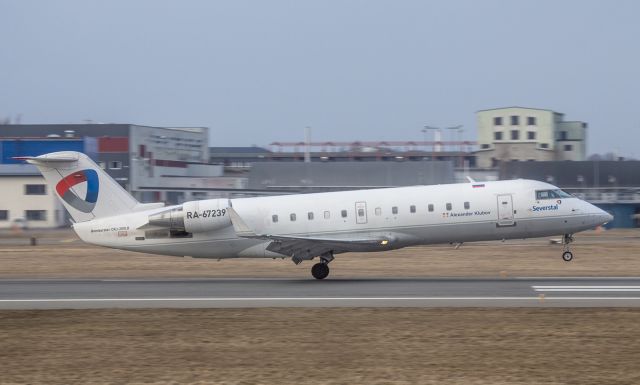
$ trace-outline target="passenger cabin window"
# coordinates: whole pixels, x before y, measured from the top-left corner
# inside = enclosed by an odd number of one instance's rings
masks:
[[[330,211],[324,211],[324,219],[330,219]]]
[[[273,223],[277,223],[278,221],[278,215],[272,215],[272,221]]]
[[[312,212],[308,212],[308,220],[313,220],[314,218],[314,213]]]
[[[382,213],[382,211],[380,207],[376,207],[378,208],[375,208],[375,214],[376,216],[380,216]]]
[[[395,205],[393,208],[392,206],[392,214],[396,214],[398,213],[398,209]]]
[[[428,210],[429,212],[433,212],[434,210],[434,205],[432,204],[428,204]]]
[[[347,210],[342,210],[341,212],[341,216],[344,218],[348,217],[347,216]]]
[[[296,215],[295,213],[291,213],[290,216],[290,220],[292,221],[296,221]]]
[[[468,202],[464,202],[464,209],[469,210],[470,208],[470,203]]]
[[[559,189],[554,189],[556,190],[540,190],[536,191],[536,199],[539,200],[555,199],[566,198],[570,198],[573,196]]]
[[[450,203],[446,203],[446,209],[447,211],[451,211],[452,209],[452,204]]]
[[[416,211],[416,207],[415,205],[411,205],[410,208],[410,213],[415,213]]]

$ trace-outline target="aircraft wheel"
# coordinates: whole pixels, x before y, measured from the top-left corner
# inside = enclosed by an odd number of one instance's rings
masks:
[[[562,255],[562,259],[566,262],[570,262],[573,258],[573,254],[569,251],[565,251]]]
[[[329,268],[328,264],[324,263],[317,263],[312,267],[311,272],[313,277],[320,280],[326,278],[329,274]]]

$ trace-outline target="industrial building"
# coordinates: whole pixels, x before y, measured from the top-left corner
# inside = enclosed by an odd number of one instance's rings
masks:
[[[45,182],[42,176],[35,166],[24,164],[0,164],[0,191],[2,191],[2,199],[0,199],[0,229],[17,228],[55,228],[67,224],[66,219],[68,215],[57,197]]]
[[[508,107],[477,111],[478,147],[476,154],[478,168],[496,168],[499,162],[520,161],[546,161],[565,160],[580,161],[586,159],[586,137],[587,123],[579,121],[564,121],[564,114],[550,110],[520,107]]]
[[[285,193],[318,192],[404,186],[454,183],[454,169],[452,161],[423,161],[412,162],[385,162],[381,163],[373,162],[265,162],[255,163],[248,174],[248,186],[250,190],[266,193]]]
[[[173,204],[192,199],[199,199],[225,194],[226,190],[244,188],[246,181],[241,178],[224,178],[222,165],[209,165],[208,129],[203,127],[155,127],[127,124],[45,124],[21,125],[0,125],[0,139],[3,163],[15,163],[11,156],[35,156],[50,152],[68,150],[85,152],[100,165],[103,169],[141,202],[162,201]]]

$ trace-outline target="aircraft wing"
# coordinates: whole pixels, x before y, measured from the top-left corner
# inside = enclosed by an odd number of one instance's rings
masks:
[[[267,250],[292,257],[296,256],[303,259],[310,258],[329,252],[338,253],[352,251],[372,251],[388,249],[392,244],[394,240],[392,237],[374,234],[369,236],[343,237],[338,238],[334,237],[315,237],[293,236],[262,234],[256,234],[240,217],[232,208],[228,208],[229,215],[237,235],[241,237],[248,238],[261,239],[271,241],[267,247]]]

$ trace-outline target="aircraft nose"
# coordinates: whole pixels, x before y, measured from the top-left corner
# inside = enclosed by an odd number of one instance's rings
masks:
[[[610,222],[613,221],[614,217],[613,215],[605,212],[606,218],[606,222]]]
[[[597,220],[599,224],[603,225],[607,223],[612,221],[614,218],[614,216],[607,212],[603,210],[599,209],[599,211],[596,215]]]

